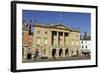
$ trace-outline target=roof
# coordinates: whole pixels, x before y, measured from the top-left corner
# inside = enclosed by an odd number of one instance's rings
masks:
[[[34,24],[33,27],[39,27],[50,28],[54,28],[61,29],[65,29],[66,31],[66,29],[71,31],[75,31],[80,32],[80,30],[78,29],[67,26],[66,26],[62,24],[52,24],[54,25],[50,24],[52,25],[48,24],[50,25],[44,24]],[[60,26],[63,28],[58,28]]]

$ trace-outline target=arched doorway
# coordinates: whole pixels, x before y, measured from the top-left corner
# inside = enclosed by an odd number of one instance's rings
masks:
[[[59,56],[61,56],[63,51],[62,49],[59,49]]]
[[[77,55],[79,55],[79,51],[77,51]]]
[[[68,55],[68,49],[66,49],[65,52],[65,56]]]
[[[55,58],[56,53],[56,49],[52,49],[52,57]]]
[[[31,53],[28,53],[27,55],[27,59],[31,59]]]

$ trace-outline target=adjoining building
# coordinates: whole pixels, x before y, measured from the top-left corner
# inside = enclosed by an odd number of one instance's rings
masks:
[[[31,31],[31,20],[29,24],[25,24],[27,23],[23,22],[22,37],[22,58],[23,62],[24,60],[28,60],[32,59],[32,51],[33,39],[33,35],[34,35]]]
[[[81,35],[80,45],[81,43],[81,51],[82,55],[86,55],[86,56],[91,54],[91,37],[88,35],[87,35],[86,31],[82,37]]]
[[[52,25],[48,24],[50,25],[45,24],[41,24],[37,22],[36,21],[34,25],[32,25],[33,27],[33,32],[31,36],[32,36],[31,39],[32,37],[31,41],[32,39],[31,43],[32,41],[31,49],[29,49],[29,36],[30,38],[29,30],[30,30],[28,25],[27,29],[23,30],[24,33],[23,38],[24,38],[23,41],[23,48],[28,48],[26,49],[30,51],[26,51],[27,54],[24,54],[23,57],[26,56],[25,58],[28,59],[31,57],[32,60],[32,54],[36,54],[36,51],[38,51],[38,56],[39,54],[40,58],[57,58],[64,57],[73,56],[77,56],[81,55],[81,51],[80,46],[81,48],[80,39],[80,31],[79,29],[71,28],[62,24],[50,24]],[[24,42],[27,42],[27,45],[25,45],[26,43]],[[26,27],[25,25],[24,28]],[[24,51],[25,53],[25,50]]]

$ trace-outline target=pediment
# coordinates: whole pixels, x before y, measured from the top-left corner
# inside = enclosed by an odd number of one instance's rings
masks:
[[[55,25],[54,28],[65,29],[69,29],[69,28],[63,25]]]
[[[66,27],[62,26],[58,26],[54,28],[59,28],[66,29]]]

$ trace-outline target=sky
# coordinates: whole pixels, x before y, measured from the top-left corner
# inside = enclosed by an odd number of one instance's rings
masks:
[[[84,13],[80,12],[82,13],[76,12],[62,12],[48,11],[42,11],[28,10],[23,10],[22,13],[22,17],[23,19],[21,20],[25,20],[26,24],[27,22],[28,24],[29,20],[32,20],[33,25],[34,23],[34,22],[36,19],[38,23],[44,23],[49,25],[50,24],[63,24],[63,25],[71,27],[80,29],[81,36],[82,34],[83,36],[84,32],[87,32],[88,35],[92,34],[91,33],[91,14],[89,13]]]

